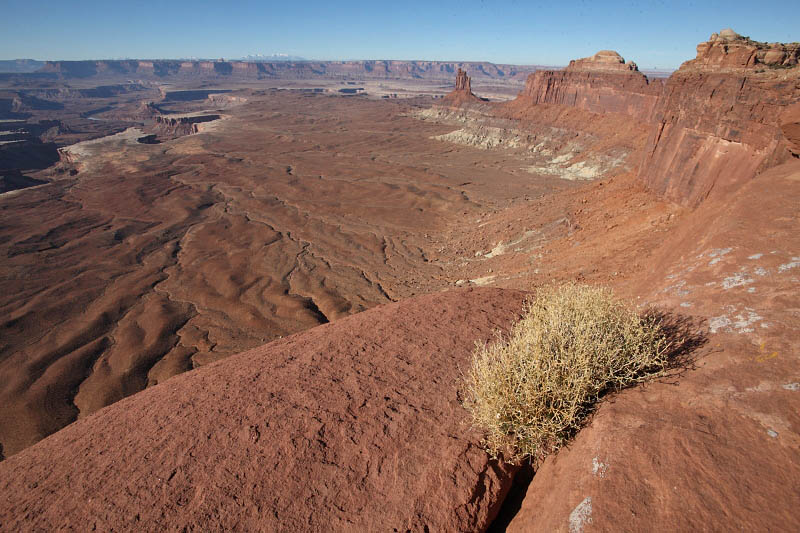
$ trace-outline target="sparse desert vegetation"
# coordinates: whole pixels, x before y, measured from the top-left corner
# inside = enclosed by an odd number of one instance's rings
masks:
[[[485,447],[493,457],[502,456],[506,461],[517,462],[526,458],[539,459],[559,448],[577,431],[602,395],[659,375],[667,367],[670,344],[656,314],[648,313],[642,316],[615,296],[610,289],[575,284],[542,288],[526,304],[523,315],[507,336],[500,336],[493,342],[476,346],[465,384],[466,394],[464,405],[472,414],[475,425],[486,431]]]

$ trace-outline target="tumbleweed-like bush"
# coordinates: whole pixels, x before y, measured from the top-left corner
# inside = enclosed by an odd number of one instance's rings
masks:
[[[562,286],[541,289],[526,304],[522,318],[513,326],[509,334],[485,345],[478,344],[472,355],[472,365],[465,377],[464,407],[472,414],[474,425],[485,431],[484,445],[489,454],[513,463],[528,457],[536,461],[563,445],[577,430],[603,394],[626,387],[662,373],[667,366],[669,342],[655,314],[642,316],[616,298],[609,289],[572,284]]]

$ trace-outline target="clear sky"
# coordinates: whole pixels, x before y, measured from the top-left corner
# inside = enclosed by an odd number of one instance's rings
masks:
[[[311,59],[387,59],[482,60],[500,63],[562,65],[575,58],[588,56],[601,49],[614,49],[643,68],[670,68],[694,57],[696,43],[706,40],[712,32],[728,27],[759,41],[800,41],[800,0],[784,0],[774,5],[735,0],[683,2],[577,1],[449,1],[379,0],[363,1],[310,0],[277,2],[176,0],[146,1],[84,1],[0,0],[0,59],[26,58],[41,59],[175,58],[239,58],[249,54],[285,53]]]

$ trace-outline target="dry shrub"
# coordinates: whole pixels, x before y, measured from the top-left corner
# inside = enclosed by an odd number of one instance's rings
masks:
[[[509,334],[487,345],[477,345],[472,358],[472,366],[465,379],[466,394],[464,404],[473,416],[475,425],[486,432],[485,449],[494,457],[502,455],[506,461],[515,462],[528,457],[538,460],[563,445],[579,428],[602,394],[640,382],[664,371],[667,366],[669,343],[658,319],[652,314],[641,317],[615,297],[609,289],[572,284],[542,289],[526,304],[523,317],[514,325]]]

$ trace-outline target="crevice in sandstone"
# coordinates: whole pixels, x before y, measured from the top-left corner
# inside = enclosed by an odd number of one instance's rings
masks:
[[[487,533],[500,533],[505,532],[510,523],[520,510],[529,486],[534,477],[535,473],[532,464],[524,464],[516,473],[513,478],[511,487],[501,505],[497,515],[487,529]]]

